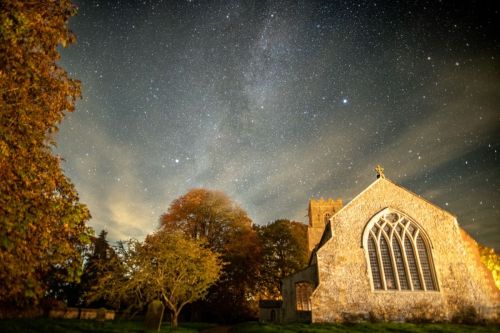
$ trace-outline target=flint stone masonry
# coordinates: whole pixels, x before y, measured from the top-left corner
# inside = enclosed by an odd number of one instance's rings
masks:
[[[480,261],[476,242],[459,227],[456,217],[413,193],[386,179],[381,177],[344,207],[333,214],[326,226],[320,243],[312,253],[309,267],[302,271],[283,280],[283,304],[282,309],[284,322],[298,321],[304,315],[296,311],[294,283],[305,280],[314,282],[314,290],[310,298],[311,303],[310,322],[334,322],[372,320],[411,321],[411,320],[446,321],[454,320],[465,313],[471,313],[479,319],[485,319],[498,322],[499,316],[500,293],[494,284],[491,274]],[[366,249],[363,248],[363,236],[366,226],[375,215],[387,208],[401,213],[412,219],[428,237],[430,254],[434,265],[438,291],[418,291],[374,290],[371,280],[371,274],[367,261]],[[310,204],[310,221],[323,213],[314,211],[314,206]]]

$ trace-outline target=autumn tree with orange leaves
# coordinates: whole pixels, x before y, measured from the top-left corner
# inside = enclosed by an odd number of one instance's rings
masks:
[[[60,56],[57,48],[74,42],[75,38],[68,28],[68,20],[76,11],[70,0],[52,1],[42,1],[1,0],[0,5],[0,284],[0,306],[13,305],[17,307],[36,304],[48,290],[47,280],[57,278],[68,282],[77,281],[82,267],[80,249],[89,242],[90,230],[86,223],[90,216],[86,206],[80,203],[74,186],[61,170],[61,158],[53,153],[54,135],[66,111],[73,111],[76,99],[80,96],[80,83],[69,77],[66,71],[57,64]]]
[[[260,247],[257,235],[252,226],[252,222],[245,211],[222,192],[198,188],[190,191],[172,202],[167,212],[161,216],[160,223],[162,230],[171,231],[181,231],[191,238],[204,240],[210,249],[220,254],[225,264],[221,278],[215,287],[210,290],[206,303],[201,305],[201,310],[210,318],[218,320],[219,322],[240,320],[251,317],[256,314],[255,288],[258,275],[260,256]]]

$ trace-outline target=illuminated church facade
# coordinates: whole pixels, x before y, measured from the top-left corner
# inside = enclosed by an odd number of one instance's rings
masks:
[[[260,320],[286,322],[333,322],[371,320],[409,321],[414,320],[426,320],[439,321],[458,320],[467,315],[479,319],[498,320],[500,294],[494,283],[491,273],[480,261],[477,243],[458,225],[456,217],[419,196],[385,178],[382,170],[378,168],[378,179],[346,205],[342,206],[342,200],[311,200],[309,204],[308,244],[311,255],[308,267],[282,280],[282,302],[261,309]]]

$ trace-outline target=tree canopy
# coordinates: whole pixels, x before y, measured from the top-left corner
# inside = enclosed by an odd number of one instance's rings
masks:
[[[307,226],[301,223],[290,221],[285,219],[281,219],[264,226],[256,227],[262,247],[262,257],[259,281],[259,293],[266,298],[280,298],[280,284],[282,279],[307,266],[308,255],[307,240]]]
[[[216,318],[221,322],[251,317],[256,311],[256,303],[253,299],[257,278],[259,273],[260,247],[256,233],[252,226],[251,220],[243,209],[222,192],[209,190],[200,188],[191,190],[171,203],[167,212],[161,216],[160,223],[162,230],[179,231],[192,238],[206,240],[208,247],[221,254],[223,260],[226,264],[219,282],[210,291],[207,297],[208,303],[201,306],[202,310],[211,318]]]
[[[77,294],[77,298],[71,305],[75,306],[84,304],[91,307],[108,307],[111,303],[103,299],[92,299],[91,301],[87,299],[87,295],[95,286],[99,284],[100,279],[111,272],[121,268],[121,263],[114,249],[109,243],[107,239],[107,231],[102,230],[97,237],[91,237],[91,242],[85,254],[85,261],[83,267],[83,272],[81,276],[81,282],[78,286]]]
[[[193,189],[184,195],[176,199],[171,203],[167,213],[163,214],[160,219],[161,226],[165,229],[181,231],[192,238],[201,238],[205,239],[210,247],[215,250],[223,253],[238,234],[246,231],[251,228],[251,221],[246,212],[221,191],[212,191],[199,188]]]
[[[159,298],[171,312],[171,325],[176,328],[178,316],[184,306],[206,296],[209,287],[217,281],[221,273],[222,263],[217,253],[207,249],[203,241],[189,238],[179,232],[172,233],[162,230],[148,236],[143,243],[135,241],[121,251],[122,266],[113,272],[102,277],[98,284],[100,288],[95,295],[99,298],[103,296],[116,302],[121,300],[140,307]]]
[[[73,111],[76,99],[80,96],[80,83],[69,77],[66,71],[57,64],[59,57],[58,46],[66,46],[76,39],[68,28],[68,19],[75,14],[75,8],[69,0],[53,1],[36,1],[2,0],[0,5],[0,207],[0,303],[19,306],[36,303],[47,291],[47,274],[52,274],[55,267],[58,273],[57,277],[65,281],[77,281],[81,270],[80,248],[88,243],[91,231],[85,222],[91,217],[86,206],[80,203],[76,190],[61,169],[61,158],[53,153],[51,149],[55,143],[53,136],[66,111]]]

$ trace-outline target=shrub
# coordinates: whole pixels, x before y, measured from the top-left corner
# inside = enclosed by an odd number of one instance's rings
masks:
[[[459,307],[455,313],[452,318],[452,322],[460,324],[469,324],[467,325],[477,324],[481,322],[481,318],[477,311],[475,307],[471,305],[464,305]]]

